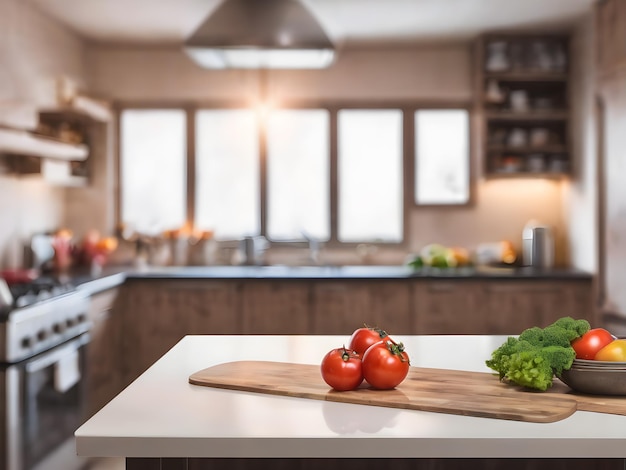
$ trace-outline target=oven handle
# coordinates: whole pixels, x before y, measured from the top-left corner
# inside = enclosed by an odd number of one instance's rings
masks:
[[[43,369],[55,363],[68,354],[79,349],[90,341],[90,335],[86,332],[77,338],[59,347],[57,347],[47,352],[40,355],[35,359],[29,362],[27,362],[25,368],[28,373],[33,373]]]

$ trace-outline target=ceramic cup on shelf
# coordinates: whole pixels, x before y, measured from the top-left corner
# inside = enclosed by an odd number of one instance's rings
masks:
[[[507,139],[507,143],[509,147],[525,147],[528,143],[528,135],[527,130],[520,127],[512,129],[509,134]]]
[[[516,112],[525,112],[529,110],[529,105],[528,94],[526,90],[515,90],[510,92],[510,105],[512,110]]]
[[[486,70],[492,72],[499,72],[508,70],[511,67],[507,53],[507,43],[503,41],[495,41],[487,44],[487,49]]]
[[[530,154],[527,159],[527,169],[528,171],[537,173],[545,171],[546,162],[543,154]]]
[[[533,147],[542,147],[548,144],[550,135],[548,129],[544,128],[533,128],[530,133],[530,145]]]

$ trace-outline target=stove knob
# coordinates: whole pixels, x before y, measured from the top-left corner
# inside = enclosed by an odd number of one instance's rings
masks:
[[[22,348],[31,348],[33,345],[33,341],[32,337],[28,336],[27,336],[23,338],[22,337],[21,344]]]
[[[66,323],[67,327],[71,328],[72,327],[76,324],[76,320],[72,318],[70,318],[66,320]]]
[[[48,338],[49,334],[47,330],[42,330],[39,330],[37,334],[37,340],[39,341],[43,341]]]
[[[86,315],[84,314],[79,314],[77,317],[78,324],[79,323],[84,323],[87,319]]]
[[[52,328],[55,333],[60,334],[64,332],[66,327],[65,328],[65,324],[61,323],[55,323]]]

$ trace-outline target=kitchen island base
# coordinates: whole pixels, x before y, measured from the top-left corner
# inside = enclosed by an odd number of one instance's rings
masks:
[[[377,470],[385,469],[406,470],[565,470],[625,470],[626,461],[622,459],[461,459],[295,459],[221,459],[199,458],[128,458],[126,462],[126,470],[212,470],[217,469],[240,470]]]
[[[192,385],[188,378],[197,371],[233,361],[269,361],[288,360],[293,364],[315,365],[325,353],[346,340],[343,336],[302,335],[192,335],[185,337],[145,372],[86,422],[75,432],[77,455],[87,457],[125,457],[130,470],[191,470],[205,468],[327,470],[332,468],[365,470],[395,467],[399,469],[470,469],[623,470],[626,456],[626,415],[578,410],[566,418],[554,422],[538,423],[311,399]],[[489,373],[484,360],[506,340],[506,336],[437,335],[429,336],[395,336],[411,354],[411,367]]]

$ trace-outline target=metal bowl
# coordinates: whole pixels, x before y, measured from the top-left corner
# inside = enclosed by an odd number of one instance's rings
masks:
[[[626,370],[626,362],[609,361],[587,360],[578,359],[574,359],[573,363],[571,368],[578,369],[583,369],[622,370]]]
[[[626,396],[626,369],[622,368],[616,368],[612,369],[607,367],[603,368],[581,368],[573,366],[568,370],[564,370],[559,378],[563,382],[575,391],[588,394],[601,395]]]

